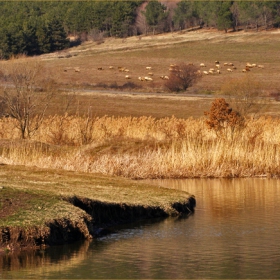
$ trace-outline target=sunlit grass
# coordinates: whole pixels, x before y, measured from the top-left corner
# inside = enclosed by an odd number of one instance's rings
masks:
[[[70,220],[78,223],[82,218],[90,219],[84,211],[68,202],[72,197],[84,198],[101,203],[124,204],[132,206],[155,207],[159,207],[168,213],[174,212],[172,204],[176,202],[187,202],[190,196],[187,192],[161,188],[143,183],[122,178],[110,177],[99,174],[88,174],[80,172],[72,172],[55,169],[46,169],[30,168],[22,166],[8,166],[2,165],[0,171],[0,183],[2,187],[0,190],[0,227],[7,226],[27,228],[36,225],[42,227],[46,226],[46,223],[56,220],[63,219]]]

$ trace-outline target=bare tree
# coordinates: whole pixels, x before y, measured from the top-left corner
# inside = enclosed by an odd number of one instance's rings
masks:
[[[14,59],[1,63],[1,69],[4,74],[5,85],[1,89],[1,93],[7,114],[11,117],[15,118],[17,127],[20,130],[22,139],[30,138],[39,128],[43,120],[46,110],[49,105],[54,93],[54,83],[50,76],[44,68],[42,62],[36,61],[32,59],[23,58],[25,59]]]
[[[247,116],[250,114],[255,114],[259,113],[266,108],[266,105],[263,98],[261,98],[261,92],[262,87],[261,83],[255,80],[247,75],[244,76],[244,77],[236,79],[232,79],[223,84],[221,88],[221,94],[225,95],[232,106],[234,110],[238,111],[242,116]]]

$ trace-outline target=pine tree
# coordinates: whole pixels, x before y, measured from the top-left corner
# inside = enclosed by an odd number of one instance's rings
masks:
[[[152,26],[153,34],[155,34],[155,31],[158,26],[163,20],[167,18],[168,14],[166,12],[165,14],[166,8],[166,6],[155,0],[151,0],[146,7],[144,14],[146,18],[147,23],[151,28]]]
[[[24,52],[28,55],[35,55],[40,54],[40,49],[38,41],[36,21],[34,20],[35,21],[30,21],[25,24],[23,28],[23,32],[24,48]]]
[[[189,19],[190,21],[193,15],[192,7],[191,3],[185,0],[180,2],[179,2],[177,6],[174,10],[174,14],[173,18],[174,22],[179,28],[181,31],[181,29],[185,29],[187,27],[187,23]]]
[[[219,2],[220,8],[219,6],[217,21],[217,26],[219,30],[225,30],[225,32],[229,31],[227,30],[233,27],[233,17],[232,13],[230,9],[232,5],[232,2],[228,1],[222,1],[224,2]]]
[[[49,39],[50,45],[50,50],[51,52],[64,49],[65,48],[69,46],[69,40],[67,39],[67,35],[61,22],[61,21],[56,18],[53,18],[47,25],[47,32],[50,37]]]

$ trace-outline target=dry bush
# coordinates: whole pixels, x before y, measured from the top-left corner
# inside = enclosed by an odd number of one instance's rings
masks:
[[[0,139],[16,139],[21,137],[20,131],[19,130],[17,126],[17,123],[15,119],[10,117],[3,117],[1,118],[0,119]]]
[[[224,98],[218,98],[213,101],[213,102],[209,112],[205,112],[205,115],[209,117],[207,118],[206,123],[209,128],[214,130],[218,136],[224,136],[224,135],[226,131],[229,127],[232,134],[236,129],[239,129],[244,126],[244,119],[240,114],[239,112],[234,111],[230,108],[228,103],[226,102]]]
[[[95,118],[93,118],[89,116],[86,117],[82,118],[81,118],[79,122],[79,127],[81,138],[81,145],[83,145],[90,144],[94,142],[94,137],[93,135],[95,122]]]
[[[265,109],[266,107],[263,100],[261,98],[262,93],[261,90],[263,87],[260,82],[247,75],[243,77],[229,80],[224,83],[221,88],[221,94],[225,95],[234,110],[239,112],[241,115],[246,116],[250,114],[255,114],[259,113]]]
[[[77,145],[79,144],[79,140],[76,134],[76,128],[75,130],[76,124],[76,118],[73,118],[73,116],[68,116],[68,114],[63,115],[65,116],[59,116],[55,115],[50,117],[45,120],[39,132],[38,138],[42,141],[48,143],[58,145]]]
[[[181,63],[181,64],[174,66],[170,72],[169,78],[166,82],[165,85],[170,91],[175,92],[183,91],[192,86],[196,83],[201,76],[198,71],[198,67],[191,64],[189,64]]]

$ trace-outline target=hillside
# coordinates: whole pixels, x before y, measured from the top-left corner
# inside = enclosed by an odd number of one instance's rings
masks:
[[[280,68],[280,61],[278,49],[280,39],[279,30],[256,32],[231,32],[227,33],[213,29],[200,29],[192,31],[187,30],[150,36],[135,36],[124,39],[118,38],[108,38],[101,42],[86,42],[79,46],[68,49],[68,50],[40,56],[50,69],[56,72],[57,83],[65,85],[78,86],[82,88],[97,88],[144,92],[167,92],[164,83],[160,76],[169,74],[169,65],[176,63],[192,63],[198,66],[203,62],[206,66],[205,71],[215,66],[215,61],[220,61],[222,75],[204,76],[199,83],[189,90],[193,93],[207,93],[218,90],[229,79],[237,79],[245,75],[242,71],[247,63],[263,65],[265,69],[251,69],[250,73],[246,73],[250,78],[262,83],[262,90],[267,94],[277,91],[280,86],[278,75]],[[152,67],[153,83],[144,83],[138,80],[138,77],[147,75],[146,65]],[[231,73],[226,70],[230,67],[223,65],[228,62],[234,63],[234,67]],[[119,70],[119,68],[128,69],[126,73]],[[129,80],[125,79],[126,74],[130,76]]]

